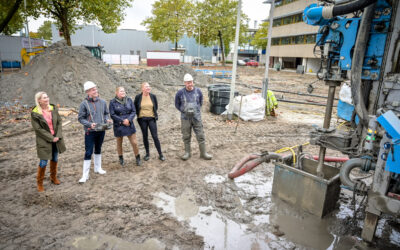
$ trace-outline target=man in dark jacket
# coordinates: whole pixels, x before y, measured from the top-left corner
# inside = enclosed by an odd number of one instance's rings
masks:
[[[201,116],[201,107],[203,103],[203,96],[201,90],[198,88],[194,87],[193,78],[190,74],[185,74],[184,79],[185,88],[180,89],[176,94],[175,99],[175,106],[181,113],[181,130],[185,148],[185,154],[180,158],[183,160],[188,160],[191,156],[191,150],[190,146],[191,138],[191,130],[193,129],[196,135],[196,138],[199,144],[200,153],[200,157],[207,160],[211,160],[213,157],[206,152],[205,138]]]
[[[84,126],[85,136],[85,152],[82,177],[78,182],[83,183],[89,179],[89,174],[91,162],[91,157],[94,149],[94,173],[104,174],[106,173],[101,166],[101,149],[105,134],[105,129],[107,129],[107,123],[111,123],[106,102],[102,99],[99,98],[97,87],[92,81],[88,81],[84,83],[84,91],[86,92],[87,96],[80,105],[78,119],[80,123]]]

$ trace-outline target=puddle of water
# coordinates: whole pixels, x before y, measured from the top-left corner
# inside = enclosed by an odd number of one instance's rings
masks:
[[[175,198],[164,193],[159,193],[155,194],[154,201],[155,205],[161,208],[166,212],[171,214],[181,221],[186,220],[194,229],[196,234],[204,237],[205,249],[266,249],[268,248],[265,236],[258,236],[253,233],[246,232],[248,227],[246,225],[237,223],[214,211],[212,211],[210,207],[197,207],[197,210],[192,207],[196,207],[194,200],[194,195],[192,190],[186,189],[179,197]],[[183,212],[184,208],[182,207],[189,207],[192,211],[190,214]]]
[[[303,246],[307,248],[324,249],[350,249],[355,243],[354,239],[350,238],[339,237],[330,232],[329,228],[335,218],[334,216],[330,219],[321,219],[293,208],[288,204],[281,201],[271,196],[272,189],[273,175],[266,174],[262,171],[255,170],[239,177],[234,180],[236,185],[245,192],[247,196],[256,196],[262,198],[260,203],[245,204],[249,202],[242,199],[244,209],[257,211],[257,214],[252,216],[253,219],[252,224],[257,226],[264,223],[278,227],[280,232],[284,234],[282,237],[287,241],[295,243],[299,247]],[[346,207],[340,211],[339,217],[347,217],[353,211]],[[263,164],[259,167],[270,168],[272,172],[272,165]]]
[[[113,236],[101,234],[93,234],[93,235],[74,238],[70,243],[72,248],[85,250],[108,249],[131,250],[160,250],[165,249],[165,245],[156,239],[152,238],[148,239],[143,243],[139,244],[132,243],[124,240],[120,238]]]
[[[188,222],[196,234],[204,237],[205,249],[316,249],[350,249],[361,239],[350,236],[337,236],[330,227],[338,225],[339,221],[353,216],[353,211],[348,204],[341,204],[339,209],[332,214],[322,219],[294,208],[290,205],[271,196],[273,176],[267,172],[256,169],[235,179],[234,183],[238,188],[238,196],[243,208],[243,214],[252,218],[250,224],[238,223],[217,212],[211,207],[200,207],[196,205],[194,192],[187,188],[177,199],[164,193],[155,193],[153,203],[167,213],[171,214],[179,220]],[[218,175],[207,175],[204,179],[206,183],[214,185],[228,185],[225,177]],[[400,245],[400,233],[392,229],[390,237],[391,244]],[[383,230],[383,221],[377,227],[377,236],[381,237]],[[258,167],[268,168],[271,172],[274,167],[270,164],[264,164]],[[276,236],[277,231],[283,236]]]

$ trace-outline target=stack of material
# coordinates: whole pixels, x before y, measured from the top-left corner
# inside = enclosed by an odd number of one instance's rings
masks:
[[[222,113],[226,110],[226,106],[229,104],[230,94],[230,85],[224,84],[213,84],[208,87],[208,94],[210,102],[210,112],[218,115]],[[236,90],[235,92],[235,97],[239,94]]]

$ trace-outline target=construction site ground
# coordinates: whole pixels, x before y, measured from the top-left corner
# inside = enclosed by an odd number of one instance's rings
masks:
[[[0,198],[0,249],[349,249],[360,242],[363,219],[361,211],[354,219],[350,193],[342,192],[335,211],[322,219],[294,208],[271,195],[274,163],[263,163],[248,173],[231,181],[227,176],[234,164],[247,155],[264,151],[273,152],[281,148],[304,144],[309,141],[309,133],[315,125],[322,126],[325,107],[309,105],[280,102],[276,117],[268,117],[258,122],[247,122],[240,120],[227,121],[226,117],[210,113],[206,84],[200,85],[205,98],[202,110],[207,146],[214,159],[207,161],[199,158],[199,151],[194,134],[192,138],[192,156],[187,162],[180,159],[183,149],[180,127],[180,115],[174,106],[174,95],[184,83],[178,82],[174,84],[153,84],[152,93],[157,95],[159,106],[158,134],[166,161],[159,161],[153,142],[150,138],[151,158],[139,167],[135,165],[135,159],[128,140],[124,141],[125,168],[119,165],[116,150],[116,141],[111,130],[107,131],[102,151],[104,175],[94,174],[92,165],[89,180],[83,184],[77,183],[81,176],[84,151],[84,133],[76,113],[64,112],[63,124],[69,122],[63,129],[67,151],[59,156],[59,173],[60,185],[51,185],[48,169],[44,183],[45,192],[39,194],[36,189],[36,170],[39,161],[36,154],[35,135],[31,128],[29,107],[19,107],[16,112],[10,106],[1,105],[0,140]],[[313,75],[296,73],[291,71],[270,71],[269,89],[307,93],[307,87],[311,82],[314,87],[313,94],[327,96],[327,87]],[[397,219],[383,216],[378,225],[375,241],[369,247],[373,249],[394,249],[400,247],[400,228]],[[265,68],[239,67],[236,89],[242,96],[260,90]],[[327,99],[276,92],[277,98],[325,103]],[[140,151],[142,158],[145,152],[139,127],[135,120]],[[308,145],[303,150],[317,156],[319,147]],[[128,95],[133,97],[139,92],[138,82],[133,84]],[[344,121],[338,119],[334,110],[331,126],[338,126]],[[138,68],[112,67],[116,72],[134,70]],[[230,83],[230,79],[212,79],[210,83],[225,82]],[[337,151],[328,150],[326,155],[341,156]],[[202,68],[231,70],[230,67],[202,67]],[[104,89],[100,88],[100,95],[105,96]],[[82,93],[77,99],[85,98]],[[76,107],[66,106],[63,110]],[[341,129],[346,129],[346,125],[341,125]]]

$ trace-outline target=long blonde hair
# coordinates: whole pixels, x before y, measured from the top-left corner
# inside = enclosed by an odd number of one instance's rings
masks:
[[[39,103],[39,101],[41,98],[43,94],[47,94],[46,92],[42,91],[38,92],[35,95],[35,103],[39,113],[42,114],[42,109]]]

